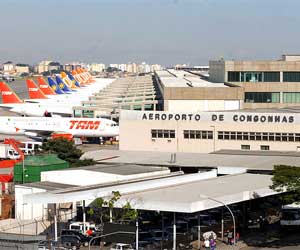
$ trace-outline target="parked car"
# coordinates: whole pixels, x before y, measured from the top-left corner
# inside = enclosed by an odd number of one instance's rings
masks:
[[[47,250],[54,249],[54,247],[57,247],[57,242],[53,240],[48,241],[46,240],[44,241],[40,241],[38,244],[38,250]]]
[[[80,249],[81,244],[81,240],[79,236],[73,235],[62,235],[60,239],[60,241],[63,246],[64,247],[68,249],[73,249],[71,250]]]
[[[113,244],[113,246],[109,249],[112,250],[133,250],[133,248],[130,244],[116,243],[117,244]]]
[[[79,237],[82,245],[84,246],[88,246],[89,242],[90,241],[92,237],[87,236],[83,234],[76,230],[63,229],[61,232],[61,236],[66,235],[74,235]]]

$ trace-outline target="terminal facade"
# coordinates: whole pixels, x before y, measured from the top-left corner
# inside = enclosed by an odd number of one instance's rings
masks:
[[[246,61],[233,61],[229,60],[210,61],[209,68],[210,73],[209,78],[211,81],[228,83],[233,84],[242,88],[244,93],[242,108],[246,109],[267,108],[280,108],[300,105],[300,55],[283,55],[280,60]]]
[[[221,150],[243,150],[266,151],[291,151],[296,152],[300,151],[300,114],[288,112],[284,113],[268,112],[261,113],[251,112],[204,112],[192,113],[188,112],[182,113],[155,111],[122,111],[120,122],[120,150],[179,152],[202,153],[209,153]]]

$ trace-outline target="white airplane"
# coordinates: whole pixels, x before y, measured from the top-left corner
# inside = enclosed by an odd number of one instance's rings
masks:
[[[0,117],[0,133],[5,134],[18,135],[35,136],[50,135],[55,132],[69,134],[75,137],[114,137],[119,135],[119,127],[117,123],[111,120],[103,118],[75,118],[53,117]]]
[[[25,116],[43,116],[46,114],[53,116],[72,116],[73,112],[71,104],[63,103],[51,103],[46,104],[38,103],[27,103],[22,101],[11,89],[6,83],[0,82],[0,90],[2,97],[2,104],[0,104],[0,107],[7,109],[12,112]]]
[[[48,77],[49,87],[52,88],[47,89],[47,85],[42,78],[38,78],[39,88],[33,80],[28,79],[26,82],[29,94],[30,99],[24,101],[28,102],[45,103],[65,103],[72,104],[72,106],[77,106],[81,105],[81,101],[88,100],[90,96],[102,89],[106,86],[111,83],[112,79],[103,79],[100,83],[96,83],[85,88],[77,88],[76,92],[67,86],[59,76],[56,76],[58,85],[52,78]]]

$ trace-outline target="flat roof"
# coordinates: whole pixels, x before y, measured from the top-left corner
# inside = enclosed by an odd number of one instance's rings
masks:
[[[171,69],[167,70],[155,71],[160,80],[162,84],[166,87],[226,87],[230,87],[222,83],[218,83],[209,81],[208,78],[193,74],[183,70],[177,70]]]
[[[277,193],[269,188],[272,183],[272,175],[250,174],[238,174],[236,175],[230,175],[186,183],[140,192],[136,192],[132,194],[121,196],[119,207],[129,199],[133,208],[158,211],[180,212],[191,213],[222,206],[221,202],[230,204],[275,194]],[[215,199],[221,201],[217,202],[211,199]]]
[[[48,191],[52,191],[61,189],[70,188],[78,187],[75,185],[64,184],[60,183],[52,182],[44,181],[46,182],[39,182],[27,183],[18,185],[16,186],[28,187],[35,188],[44,189]]]
[[[101,164],[97,165],[88,166],[75,168],[71,168],[60,170],[61,171],[83,170],[98,172],[111,174],[122,175],[132,175],[162,171],[168,170],[168,168],[167,167],[149,166],[144,166],[135,164],[125,165],[127,164],[115,163],[114,164],[106,165]]]
[[[224,154],[189,153],[184,153],[180,152],[176,153],[176,163],[170,163],[171,156],[171,152],[137,151],[107,150],[99,150],[97,151],[92,151],[84,153],[84,157],[88,158],[92,158],[95,160],[101,160],[102,162],[115,163],[137,164],[148,165],[182,167],[197,167],[201,168],[228,167],[233,167],[244,168],[248,170],[273,170],[274,166],[282,164],[285,165],[300,166],[299,157],[294,155],[270,155],[270,153],[266,153],[265,155],[255,155],[247,154],[249,155],[240,154],[241,151],[235,152],[228,152]]]

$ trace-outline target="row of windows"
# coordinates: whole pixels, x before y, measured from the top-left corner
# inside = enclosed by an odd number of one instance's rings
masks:
[[[152,138],[175,138],[175,130],[167,130],[157,129],[153,129],[152,128],[151,133]]]
[[[278,92],[245,92],[245,100],[243,100],[247,103],[279,103],[280,101],[280,93]],[[300,92],[283,92],[283,103],[300,103]]]
[[[229,71],[228,74],[228,81],[231,82],[280,82],[280,72],[243,72],[233,71]]]
[[[213,139],[213,131],[199,130],[184,130],[184,139]]]
[[[280,101],[280,93],[278,92],[245,92],[245,102],[248,103],[279,103]]]
[[[242,140],[263,141],[287,141],[291,142],[300,141],[300,133],[283,133],[263,132],[247,132],[227,131],[218,131],[218,139],[223,140]]]

